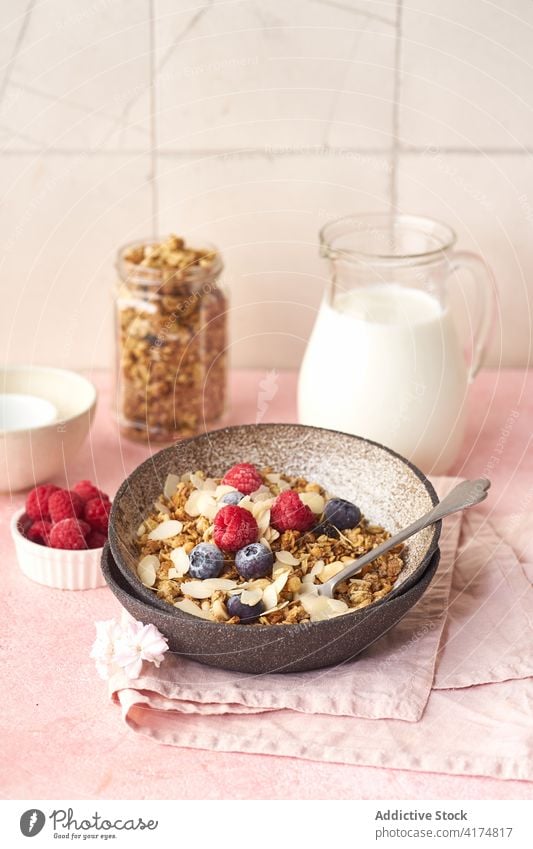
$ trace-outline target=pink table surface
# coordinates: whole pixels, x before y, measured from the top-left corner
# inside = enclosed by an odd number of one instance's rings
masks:
[[[97,676],[88,655],[93,638],[93,621],[117,616],[121,608],[107,588],[83,592],[62,592],[31,583],[18,571],[9,531],[10,515],[23,504],[24,494],[0,495],[0,546],[3,577],[1,623],[3,706],[0,722],[3,756],[0,768],[0,792],[4,798],[50,799],[221,798],[339,799],[360,798],[451,799],[532,798],[532,783],[318,763],[294,759],[163,747],[129,731],[108,699],[105,685]],[[487,475],[494,481],[490,499],[482,508],[500,513],[528,511],[533,506],[533,457],[530,450],[533,410],[533,372],[506,370],[482,373],[471,390],[469,429],[462,456],[453,473],[472,476]],[[69,482],[89,476],[112,495],[124,477],[150,453],[146,448],[120,440],[111,415],[111,391],[108,373],[91,374],[99,389],[99,407],[91,437],[68,472]],[[295,374],[243,371],[232,374],[228,424],[256,421],[262,380],[271,388],[262,421],[295,421]]]

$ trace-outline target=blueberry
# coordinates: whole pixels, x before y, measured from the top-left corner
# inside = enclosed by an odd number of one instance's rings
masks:
[[[238,616],[241,622],[250,622],[258,618],[264,612],[264,606],[262,601],[260,601],[254,605],[246,605],[242,603],[237,595],[234,595],[229,597],[226,603],[227,610],[230,616]]]
[[[317,537],[325,535],[331,538],[339,538],[339,532],[336,527],[327,521],[322,521],[316,526],[312,529],[312,533]]]
[[[254,542],[237,551],[235,558],[235,566],[240,575],[247,580],[259,578],[271,574],[274,558],[272,552],[264,545],[258,542]]]
[[[351,529],[357,526],[361,520],[361,512],[357,506],[346,500],[338,498],[333,498],[326,503],[324,513],[325,520],[340,530]]]
[[[239,503],[244,497],[243,493],[236,491],[230,491],[224,495],[220,498],[219,503],[226,505],[238,505]]]
[[[204,543],[200,543],[192,549],[189,555],[190,566],[189,567],[189,574],[192,578],[199,579],[215,578],[219,576],[224,566],[224,560],[223,555],[219,548],[212,544]]]

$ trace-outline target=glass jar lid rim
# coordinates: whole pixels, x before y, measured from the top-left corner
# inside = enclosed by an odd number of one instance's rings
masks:
[[[167,265],[160,268],[142,265],[126,259],[125,253],[135,248],[155,245],[162,242],[163,238],[150,237],[133,240],[121,246],[117,251],[116,266],[122,277],[125,270],[127,276],[133,276],[137,273],[147,284],[151,279],[155,283],[160,281],[164,273],[174,272],[177,276],[181,274],[207,277],[219,274],[223,267],[222,259],[218,248],[212,243],[204,241],[200,246],[190,249],[205,251],[206,254],[212,254],[214,261],[210,266],[200,266],[196,263],[192,263],[184,268],[175,267]]]

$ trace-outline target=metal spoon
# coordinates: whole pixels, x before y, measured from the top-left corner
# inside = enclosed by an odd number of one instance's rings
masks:
[[[336,586],[343,581],[356,575],[363,567],[416,533],[448,515],[466,508],[474,506],[484,500],[491,484],[488,479],[481,478],[471,481],[464,481],[460,483],[440,502],[430,511],[407,527],[359,558],[353,561],[333,577],[323,584],[318,586],[318,594],[333,598]]]

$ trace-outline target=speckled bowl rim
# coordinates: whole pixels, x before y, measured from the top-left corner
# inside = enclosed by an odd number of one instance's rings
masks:
[[[121,573],[122,569],[117,557],[118,545],[118,537],[115,527],[116,514],[121,497],[128,488],[131,476],[153,465],[154,460],[158,455],[176,448],[219,433],[232,434],[249,428],[258,429],[266,429],[274,427],[298,427],[323,433],[336,434],[356,439],[381,449],[402,462],[411,470],[424,486],[434,507],[439,501],[435,489],[425,474],[413,463],[394,450],[378,442],[353,434],[331,429],[295,423],[268,422],[255,424],[232,425],[208,431],[179,441],[163,448],[145,460],[130,473],[119,487],[114,498],[109,520],[108,542],[112,557]],[[418,567],[399,587],[395,588],[383,598],[360,610],[346,613],[334,618],[341,620],[348,616],[358,618],[382,605],[402,592],[407,590],[421,579],[438,548],[442,522],[438,521],[433,526],[433,535],[426,552]],[[221,623],[211,621],[186,613],[159,599],[154,595],[152,605],[157,609],[173,615],[178,621],[184,617],[197,628],[219,630]],[[281,623],[269,625],[253,625],[253,630],[266,634],[281,631],[286,634],[288,627],[292,633],[303,633],[310,627],[317,628],[325,623],[305,621],[301,623],[293,623],[289,626]],[[145,604],[151,605],[143,596],[135,596],[133,592],[127,593]]]

